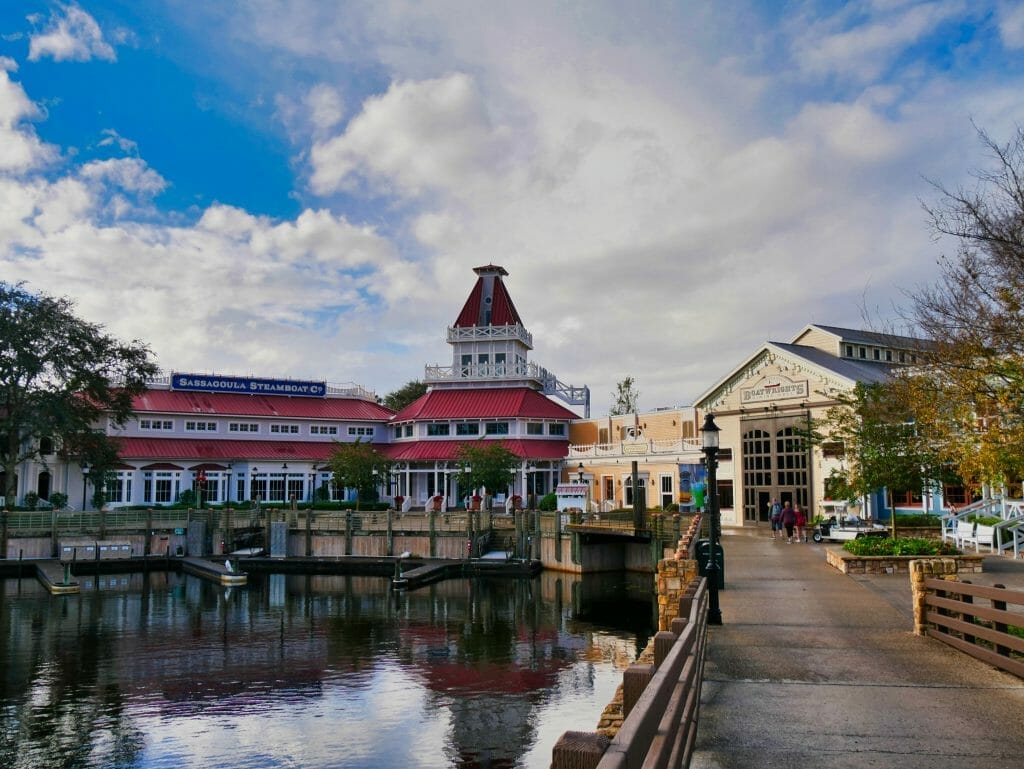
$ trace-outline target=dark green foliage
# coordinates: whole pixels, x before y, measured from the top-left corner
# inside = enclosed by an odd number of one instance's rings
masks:
[[[386,483],[393,463],[376,449],[373,444],[359,440],[353,443],[336,443],[330,462],[336,485],[341,488],[355,488],[357,493],[357,510],[363,503],[377,503],[379,486]]]
[[[65,455],[97,465],[99,481],[109,467],[105,462],[110,453],[106,436],[94,429],[101,417],[108,417],[115,426],[123,425],[130,415],[133,397],[144,390],[146,381],[158,371],[147,348],[139,342],[123,343],[105,334],[102,328],[76,317],[71,300],[30,293],[21,286],[0,282],[0,463],[7,479],[6,496],[14,497],[16,466],[27,459],[38,458],[40,441],[45,438],[55,439]]]
[[[396,412],[398,412],[424,395],[427,391],[427,386],[423,381],[414,380],[409,382],[397,390],[385,396],[382,401],[382,405]]]
[[[552,512],[556,510],[557,506],[557,497],[555,493],[551,492],[543,496],[539,501],[537,506],[539,511],[546,512]]]
[[[464,491],[476,491],[484,487],[490,495],[504,493],[512,483],[521,461],[518,456],[504,447],[503,442],[483,438],[461,446],[458,451],[459,464],[458,485]]]
[[[956,555],[960,553],[951,542],[919,538],[904,538],[863,537],[845,542],[843,547],[846,551],[858,556],[935,556]]]
[[[941,520],[939,516],[935,516],[924,514],[917,514],[913,515],[897,515],[897,525],[899,528],[906,527],[915,527],[919,528],[924,527],[939,528],[941,524]]]

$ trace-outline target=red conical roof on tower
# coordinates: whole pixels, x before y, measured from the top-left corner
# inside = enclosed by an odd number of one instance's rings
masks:
[[[502,276],[508,276],[507,271],[503,267],[495,265],[487,265],[473,269],[479,277],[458,317],[454,323],[455,327],[522,325],[520,317],[502,281]]]

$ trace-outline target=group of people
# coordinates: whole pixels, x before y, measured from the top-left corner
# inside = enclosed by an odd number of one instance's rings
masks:
[[[791,505],[788,499],[783,505],[778,499],[773,499],[770,510],[771,538],[775,540],[782,540],[784,529],[787,543],[799,542],[807,542],[807,534],[806,530],[807,522],[806,514],[798,504]]]

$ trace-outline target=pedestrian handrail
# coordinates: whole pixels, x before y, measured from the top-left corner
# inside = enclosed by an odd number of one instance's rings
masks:
[[[940,579],[925,579],[924,584],[925,624],[926,634],[978,659],[1024,679],[1024,629],[1024,592],[1006,589],[1003,585],[987,586],[972,584],[966,581],[952,581]],[[975,599],[987,601],[988,605],[976,604]],[[1017,606],[1017,611],[1009,611],[1007,606]]]
[[[565,732],[554,747],[551,769],[665,769],[669,767],[688,767],[696,739],[698,714],[706,651],[708,595],[707,580],[702,578],[680,600],[680,614],[672,623],[672,631],[662,631],[655,635],[654,665],[635,664],[625,671],[623,679],[623,710],[625,719],[612,740],[599,733]]]

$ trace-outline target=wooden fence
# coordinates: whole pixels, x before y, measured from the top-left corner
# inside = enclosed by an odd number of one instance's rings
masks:
[[[985,662],[1024,679],[1024,592],[1010,590],[1001,585],[989,586],[975,585],[965,581],[951,581],[939,579],[926,579],[924,585],[926,634]],[[1015,611],[1008,610],[1008,606],[1017,606]]]
[[[635,664],[625,671],[623,679],[623,699],[624,721],[612,740],[597,732],[565,732],[555,745],[550,769],[661,769],[689,766],[696,738],[699,705],[706,651],[708,594],[706,579],[702,578],[680,599],[680,615],[672,622],[672,631],[660,631],[654,638],[654,665]]]

